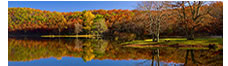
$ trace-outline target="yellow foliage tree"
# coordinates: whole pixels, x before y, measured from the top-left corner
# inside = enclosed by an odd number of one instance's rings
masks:
[[[95,17],[94,13],[93,15],[91,11],[86,11],[83,15],[85,19],[84,24],[85,26],[83,28],[88,31],[90,32],[91,31],[91,27],[93,22],[93,20]]]

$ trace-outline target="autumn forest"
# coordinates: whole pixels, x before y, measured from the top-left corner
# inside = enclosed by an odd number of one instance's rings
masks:
[[[36,65],[41,66],[45,66],[49,65],[54,66],[64,66],[68,65],[83,66],[161,66],[223,66],[223,1],[141,1],[87,1],[28,1],[9,1],[8,10],[8,62],[9,66],[31,66]],[[131,9],[130,8],[133,2],[135,8]],[[71,7],[64,7],[69,6]],[[96,9],[89,9],[94,8]]]
[[[208,3],[200,2],[194,2],[194,4],[187,2],[183,2],[177,1],[179,2],[167,2],[163,3],[157,2],[161,5],[149,10],[145,8],[148,6],[139,6],[145,4],[150,4],[148,3],[139,3],[135,10],[123,10],[119,9],[107,10],[99,9],[101,10],[90,10],[79,12],[80,11],[70,12],[58,12],[54,11],[54,12],[49,11],[30,8],[8,8],[8,27],[9,35],[48,35],[52,34],[57,35],[64,35],[87,34],[112,35],[118,36],[122,34],[126,35],[143,36],[141,35],[148,36],[155,34],[157,26],[157,22],[159,22],[159,31],[161,36],[185,36],[190,34],[188,33],[193,33],[196,35],[212,36],[219,35],[223,35],[223,2],[212,2]],[[190,5],[184,5],[182,4],[189,4]]]

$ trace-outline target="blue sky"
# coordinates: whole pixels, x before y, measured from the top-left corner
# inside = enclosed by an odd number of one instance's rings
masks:
[[[8,1],[8,8],[13,7],[25,7],[38,9],[51,11],[66,12],[81,11],[86,10],[103,9],[107,10],[114,9],[128,9],[130,10],[135,9],[138,1]]]

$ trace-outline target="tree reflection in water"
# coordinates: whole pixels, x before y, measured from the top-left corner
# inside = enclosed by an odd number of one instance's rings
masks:
[[[199,64],[201,63],[196,60],[195,61],[194,52],[193,50],[187,50],[186,51],[185,64],[187,64],[188,60],[189,51],[190,51],[191,55],[192,62],[195,64]]]
[[[153,50],[152,55],[152,61],[151,66],[154,66],[154,59],[155,59],[154,57],[155,55],[157,60],[157,64],[155,64],[155,65],[160,66],[159,57],[159,49],[155,49],[157,50]]]
[[[221,66],[223,62],[223,56],[222,49],[216,50],[185,49],[167,48],[135,48],[121,47],[120,42],[118,41],[113,41],[98,39],[87,40],[75,39],[57,39],[59,40],[51,39],[19,39],[9,38],[8,41],[9,42],[8,47],[8,51],[9,61],[30,61],[43,58],[48,58],[53,57],[61,59],[62,56],[75,57],[82,58],[85,62],[89,61],[93,61],[92,59],[102,60],[106,59],[115,60],[147,60],[139,63],[136,63],[136,65],[143,65],[147,64],[149,66],[153,66],[174,65],[186,65],[190,66],[199,65],[199,66],[204,65],[215,66],[213,65]]]

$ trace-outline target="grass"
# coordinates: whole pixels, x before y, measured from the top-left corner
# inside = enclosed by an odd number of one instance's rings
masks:
[[[161,38],[159,42],[152,42],[152,39],[140,40],[136,40],[128,42],[121,43],[122,45],[137,44],[164,44],[171,45],[175,44],[186,45],[204,45],[215,44],[215,45],[220,47],[218,48],[222,48],[223,40],[222,38],[196,38],[193,40],[188,40],[185,38]]]
[[[200,44],[204,45],[213,44],[222,44],[223,43],[222,39],[223,40],[222,38],[197,38],[194,40],[188,40],[185,38],[163,38],[158,42],[152,42],[152,39],[138,40],[131,41],[129,42],[125,42],[121,44],[178,44],[176,43],[181,44],[185,44],[189,45]]]
[[[91,38],[96,36],[94,35],[43,35],[40,37],[52,37],[50,38],[59,37],[84,37]]]
[[[142,47],[144,46],[132,47],[125,46],[123,47],[134,48],[144,48],[157,49],[176,49],[176,47]],[[188,49],[199,50],[206,50],[210,48],[203,47],[199,48],[200,47],[181,47],[177,49],[186,49],[190,50]],[[217,48],[216,50],[218,50]]]
[[[160,39],[160,41],[169,40],[188,40],[185,38],[164,38]],[[147,40],[143,40],[146,41],[152,41],[152,39],[145,39]]]

